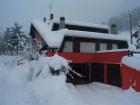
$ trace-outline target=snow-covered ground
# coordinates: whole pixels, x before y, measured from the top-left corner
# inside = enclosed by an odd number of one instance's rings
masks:
[[[17,65],[17,61],[21,58],[20,57],[0,56],[0,105],[140,105],[140,93],[135,92],[132,88],[126,91],[123,91],[119,88],[95,82],[90,84],[73,86],[74,85],[67,83],[66,85],[65,80],[66,80],[65,75],[61,74],[60,76],[53,76],[49,75],[48,70],[48,64],[47,58],[36,61],[30,63],[26,61],[25,60],[23,65]],[[53,65],[52,61],[50,64]]]
[[[140,105],[140,93],[136,93],[133,89],[130,89],[126,91],[122,91],[121,89],[117,87],[104,84],[96,82],[93,83],[84,85],[75,86],[76,89],[78,94],[79,94],[79,96],[85,104],[86,105]]]

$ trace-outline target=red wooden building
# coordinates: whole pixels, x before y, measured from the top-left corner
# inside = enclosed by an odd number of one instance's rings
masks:
[[[76,84],[90,83],[91,82],[96,81],[105,83],[121,87],[124,85],[122,80],[121,67],[120,68],[122,57],[127,55],[128,49],[128,42],[127,38],[120,35],[114,35],[109,33],[109,28],[107,25],[103,25],[88,23],[76,21],[69,20],[64,18],[65,17],[61,17],[60,20],[51,18],[51,20],[46,21],[46,18],[44,18],[44,21],[32,21],[30,29],[30,34],[40,49],[40,52],[44,50],[48,50],[48,56],[49,56],[53,55],[56,51],[60,56],[62,56],[72,61],[71,65],[73,69],[82,74],[85,77],[80,78],[73,74],[75,78],[73,80],[69,77],[67,77],[67,81]]]

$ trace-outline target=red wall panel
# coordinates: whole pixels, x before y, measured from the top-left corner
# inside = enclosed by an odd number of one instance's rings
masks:
[[[135,69],[128,66],[124,64],[121,65],[121,69],[122,83],[122,89],[124,89],[125,90],[130,88],[131,87],[137,91],[140,92],[140,72]]]
[[[61,52],[63,53],[59,53],[57,54],[67,59],[72,61],[74,63],[120,63],[122,59],[123,56],[127,55],[127,52],[113,52],[99,53],[75,53],[65,52]],[[54,55],[54,53],[48,52],[48,56],[50,56]]]

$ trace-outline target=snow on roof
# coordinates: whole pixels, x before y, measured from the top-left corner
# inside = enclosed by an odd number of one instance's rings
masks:
[[[116,35],[103,33],[91,32],[80,31],[70,30],[64,30],[65,32],[65,36],[73,36],[80,37],[91,38],[104,39],[113,40],[117,40],[126,41],[127,39],[128,38]]]
[[[77,20],[67,19],[69,18],[65,19],[65,23],[71,25],[75,25],[84,26],[98,28],[109,29],[109,26],[108,25],[98,24],[93,23],[89,22],[86,22]],[[60,19],[58,18],[54,18],[52,21],[52,22],[57,23],[61,22],[60,21]]]
[[[106,50],[96,51],[96,53],[100,53],[111,52],[125,52],[129,50],[127,49],[115,49],[113,50]]]
[[[64,37],[62,33],[61,34],[60,36],[60,32],[55,31],[57,32],[52,32],[50,28],[49,24],[45,23],[42,21],[40,21],[34,20],[32,23],[36,29],[43,38],[49,47],[58,48],[61,44],[62,41]]]
[[[132,57],[124,56],[121,62],[124,64],[128,65],[128,66],[133,68],[139,71],[140,71],[140,54],[134,54]]]
[[[114,40],[127,41],[127,38],[125,36],[117,35],[107,34],[103,33],[91,32],[80,31],[72,30],[64,29],[56,31],[51,31],[52,23],[51,25],[51,21],[50,23],[46,23],[42,21],[38,21],[36,20],[32,22],[32,23],[36,29],[41,35],[49,47],[54,48],[59,48],[61,45],[65,36],[72,36],[77,37],[92,38],[103,39]]]

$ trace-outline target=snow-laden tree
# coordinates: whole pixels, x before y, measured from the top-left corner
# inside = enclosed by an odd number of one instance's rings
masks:
[[[5,44],[6,54],[11,55],[15,54],[18,55],[23,53],[25,45],[26,47],[28,43],[27,42],[29,37],[27,36],[30,36],[26,33],[22,31],[22,26],[20,24],[16,23],[14,23],[16,24],[12,27],[6,29],[5,34],[5,39],[4,37],[5,41]]]
[[[117,16],[115,16],[111,18],[110,18],[108,23],[110,24],[108,25],[116,24],[117,26],[118,31],[125,31],[130,30],[130,20],[129,13],[127,12],[125,13],[123,13]],[[132,16],[132,27],[135,28],[138,24],[138,22],[140,18],[140,7],[138,7],[136,8],[131,11],[130,12]]]
[[[8,55],[12,55],[13,51],[12,40],[11,41],[12,37],[12,34],[10,28],[7,27],[4,35],[4,42],[5,54]]]
[[[3,54],[4,54],[4,38],[1,32],[0,35],[0,55]]]

